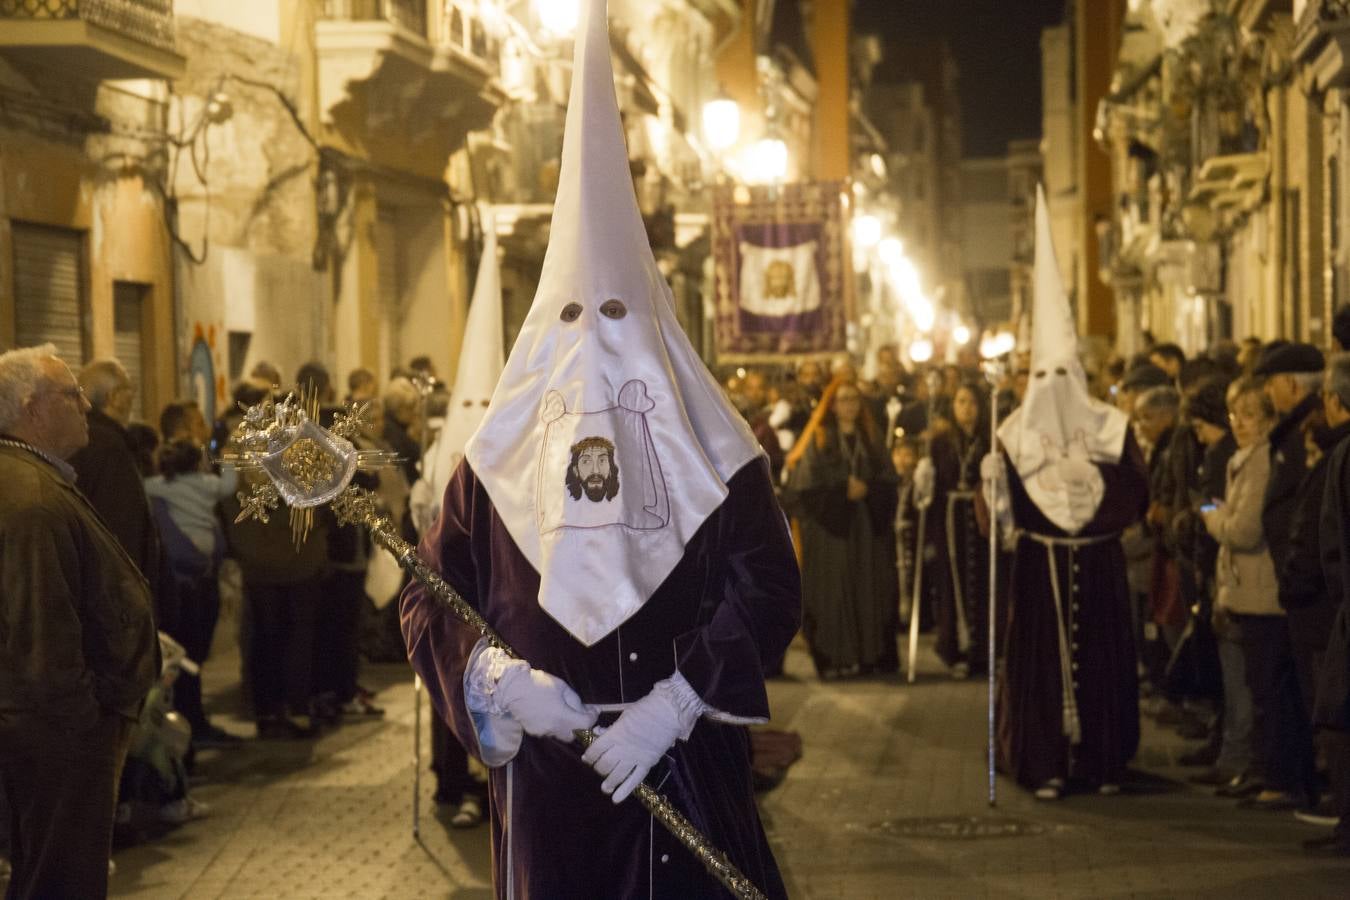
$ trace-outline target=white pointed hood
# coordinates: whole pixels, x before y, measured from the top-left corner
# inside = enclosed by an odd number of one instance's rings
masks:
[[[494,389],[504,368],[503,310],[495,222],[489,207],[483,205],[480,210],[484,239],[451,398],[437,438],[424,456],[421,477],[413,489],[414,518],[419,532],[424,532],[438,514],[447,485],[465,451],[466,444],[484,418]]]
[[[614,86],[604,0],[588,0],[579,22],[558,192],[539,287],[480,428],[467,445],[466,456],[520,550],[541,575],[539,605],[584,645],[593,645],[638,611],[679,561],[690,537],[727,496],[726,481],[761,451],[743,420],[732,408],[679,327],[670,290],[653,257],[635,197]]]
[[[1067,490],[1058,477],[1054,464],[1063,459],[1083,459],[1095,463],[1118,463],[1128,430],[1128,418],[1123,412],[1092,397],[1078,353],[1078,338],[1072,313],[1057,265],[1043,188],[1038,188],[1035,226],[1034,299],[1031,333],[1031,372],[1024,401],[999,428],[998,434],[1029,494],[1045,516],[1067,532],[1076,533],[1091,519],[1080,506],[1071,509]],[[1098,495],[1090,509],[1094,513],[1102,498]]]

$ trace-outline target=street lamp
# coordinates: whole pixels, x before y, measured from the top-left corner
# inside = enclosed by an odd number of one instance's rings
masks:
[[[579,18],[579,0],[534,0],[533,5],[534,11],[544,29],[555,37],[568,37],[575,31]]]
[[[717,152],[724,152],[736,144],[739,139],[740,123],[740,110],[738,104],[724,93],[720,93],[703,105],[702,116],[704,137],[711,148]]]
[[[883,262],[891,269],[897,268],[904,259],[904,246],[900,239],[893,237],[882,239],[878,246],[878,254]]]
[[[881,239],[881,223],[876,216],[865,214],[854,218],[852,223],[854,243],[860,248],[867,249],[876,246]]]
[[[958,323],[954,328],[952,332],[952,339],[959,345],[963,346],[969,343],[972,336],[969,327],[962,323]]]
[[[778,137],[766,136],[750,147],[747,155],[745,176],[748,181],[763,183],[779,182],[785,179],[788,171],[788,150],[785,142]]]
[[[916,363],[925,363],[931,360],[934,348],[931,340],[924,338],[918,338],[910,343],[909,348],[909,356],[911,360]]]

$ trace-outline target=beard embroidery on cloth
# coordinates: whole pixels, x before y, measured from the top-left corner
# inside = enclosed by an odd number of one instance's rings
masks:
[[[619,472],[613,443],[605,438],[597,436],[587,436],[571,448],[571,459],[566,474],[565,485],[572,500],[577,501],[584,497],[593,502],[612,501],[619,491]]]
[[[619,526],[640,532],[665,528],[671,519],[667,487],[646,416],[656,406],[642,381],[631,380],[622,386],[615,406],[589,413],[569,412],[560,392],[549,391],[540,409],[545,428],[536,495],[540,534],[562,529]],[[621,459],[624,479],[620,482]],[[561,480],[554,473],[563,472]]]

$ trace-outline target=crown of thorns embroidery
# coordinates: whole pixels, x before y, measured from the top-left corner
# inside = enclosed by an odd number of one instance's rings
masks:
[[[619,473],[614,444],[608,439],[598,436],[589,436],[579,441],[571,447],[569,464],[565,476],[565,486],[573,500],[580,500],[583,495],[591,502],[610,501],[619,493]]]

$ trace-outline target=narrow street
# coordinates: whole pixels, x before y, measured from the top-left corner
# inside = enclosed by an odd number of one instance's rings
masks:
[[[930,656],[917,685],[881,680],[821,684],[799,644],[788,660],[788,677],[770,684],[776,726],[800,731],[806,751],[783,784],[762,798],[763,815],[793,898],[983,897],[1346,897],[1350,871],[1345,863],[1311,861],[1298,849],[1298,840],[1320,833],[1284,813],[1249,812],[1185,784],[1186,770],[1172,765],[1184,743],[1147,725],[1135,779],[1121,797],[1080,796],[1045,805],[1000,778],[998,807],[990,811],[986,801],[984,683],[948,681]],[[413,712],[411,685],[400,666],[368,667],[365,678],[388,711],[383,721],[347,725],[311,744],[249,742],[234,751],[212,751],[201,759],[199,797],[213,807],[210,816],[118,853],[112,895],[139,898],[474,898],[491,896],[486,827],[461,832],[441,823],[432,802],[433,778],[422,778],[420,842],[411,834]],[[206,675],[218,708],[230,708],[237,693],[237,656],[227,649],[209,663]],[[221,717],[223,724],[241,734],[252,730],[242,721]]]

